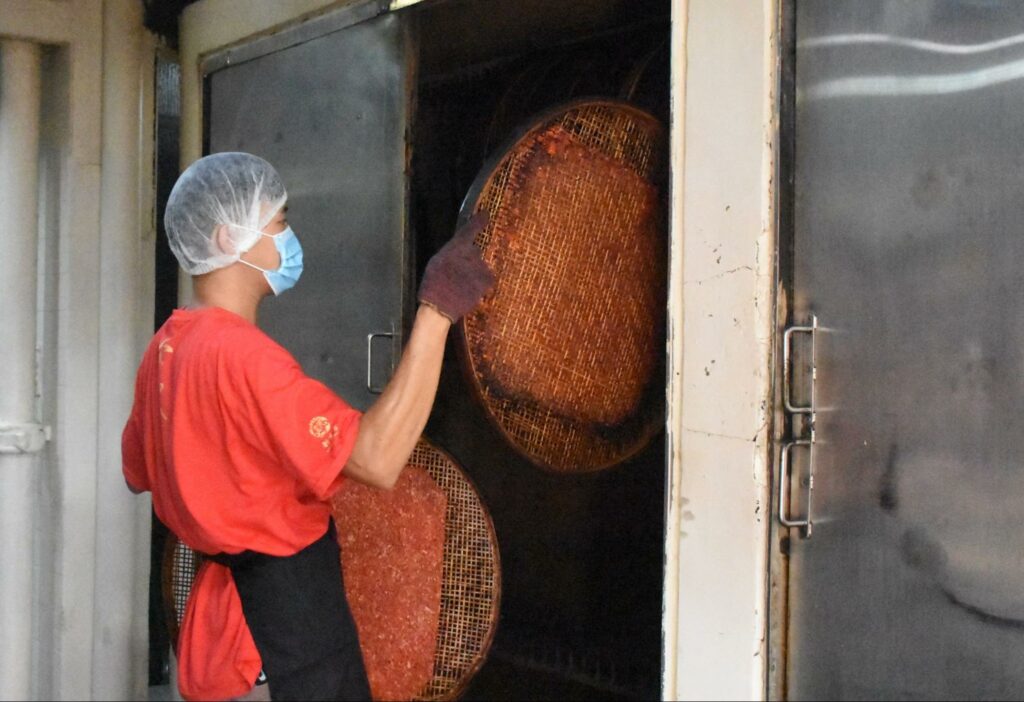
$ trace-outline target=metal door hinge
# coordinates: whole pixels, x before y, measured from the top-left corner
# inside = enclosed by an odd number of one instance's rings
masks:
[[[51,428],[45,425],[37,424],[6,424],[0,423],[0,453],[12,454],[25,453],[34,453],[40,451],[51,438]]]
[[[819,328],[817,317],[812,315],[810,325],[794,326],[785,330],[783,338],[783,381],[784,409],[790,416],[794,434],[800,431],[793,419],[798,416],[804,417],[803,428],[806,433],[800,436],[795,435],[783,443],[780,449],[778,489],[778,517],[783,526],[801,528],[804,538],[810,538],[813,526],[812,513],[812,502],[814,474],[816,403],[815,388],[817,377],[816,352],[817,333]],[[806,405],[795,405],[792,396],[792,364],[793,360],[792,337],[797,333],[810,335],[810,371],[809,398]],[[796,447],[806,447],[808,451],[808,462],[806,486],[806,516],[802,518],[790,518],[790,480],[791,454]]]

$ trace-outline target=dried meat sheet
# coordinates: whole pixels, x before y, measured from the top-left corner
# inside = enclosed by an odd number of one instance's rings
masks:
[[[656,364],[659,305],[659,237],[656,224],[657,191],[644,177],[625,164],[575,140],[559,126],[539,134],[514,154],[519,163],[507,182],[484,255],[496,272],[497,286],[471,318],[475,353],[488,386],[507,399],[530,401],[569,420],[617,426],[635,413]]]
[[[372,694],[375,700],[406,700],[416,697],[432,678],[440,613],[445,529],[446,495],[423,468],[408,465],[391,491],[384,491],[347,480],[333,500],[333,512],[338,532],[345,588],[359,636]]]

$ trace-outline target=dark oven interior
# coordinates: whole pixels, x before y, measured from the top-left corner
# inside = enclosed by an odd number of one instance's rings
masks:
[[[425,435],[452,454],[475,483],[494,520],[502,559],[502,598],[500,620],[489,657],[467,691],[466,698],[651,699],[660,696],[665,482],[665,436],[659,433],[640,454],[611,469],[579,475],[554,474],[536,467],[509,448],[475,403],[453,348],[449,343],[438,399]],[[667,125],[669,109],[669,3],[664,0],[558,2],[527,0],[512,2],[450,0],[416,6],[410,13],[419,58],[411,148],[411,219],[418,276],[432,253],[451,235],[462,200],[484,163],[504,148],[530,117],[570,100],[586,97],[624,98],[655,114]]]

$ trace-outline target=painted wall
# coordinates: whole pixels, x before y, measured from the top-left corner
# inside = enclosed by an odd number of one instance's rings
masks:
[[[0,158],[6,177],[37,180],[39,197],[37,227],[32,231],[37,257],[35,293],[18,303],[34,309],[36,357],[22,372],[35,376],[38,397],[35,421],[52,428],[52,438],[38,455],[24,495],[15,481],[0,480],[0,500],[27,500],[29,518],[4,525],[6,541],[15,552],[4,554],[4,567],[30,570],[29,594],[0,581],[0,599],[14,603],[31,627],[26,641],[8,642],[22,647],[23,655],[5,663],[3,678],[19,688],[4,687],[3,698],[135,699],[146,695],[146,594],[148,574],[149,502],[126,491],[120,469],[120,430],[130,409],[135,368],[152,325],[152,177],[146,157],[152,138],[151,100],[147,102],[147,79],[151,81],[153,41],[142,29],[141,4],[135,0],[8,0],[0,4],[0,36],[39,46],[42,103],[37,176]],[[0,417],[0,421],[27,421],[25,417]],[[9,330],[15,321],[3,318],[0,325]],[[15,629],[1,621],[6,637]],[[4,317],[20,314],[8,306]],[[9,106],[0,94],[0,112]]]

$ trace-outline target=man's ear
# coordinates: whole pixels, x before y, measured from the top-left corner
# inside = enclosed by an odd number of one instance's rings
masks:
[[[214,242],[216,246],[222,253],[230,255],[236,253],[236,248],[230,236],[228,225],[221,224],[216,227],[214,233]]]

